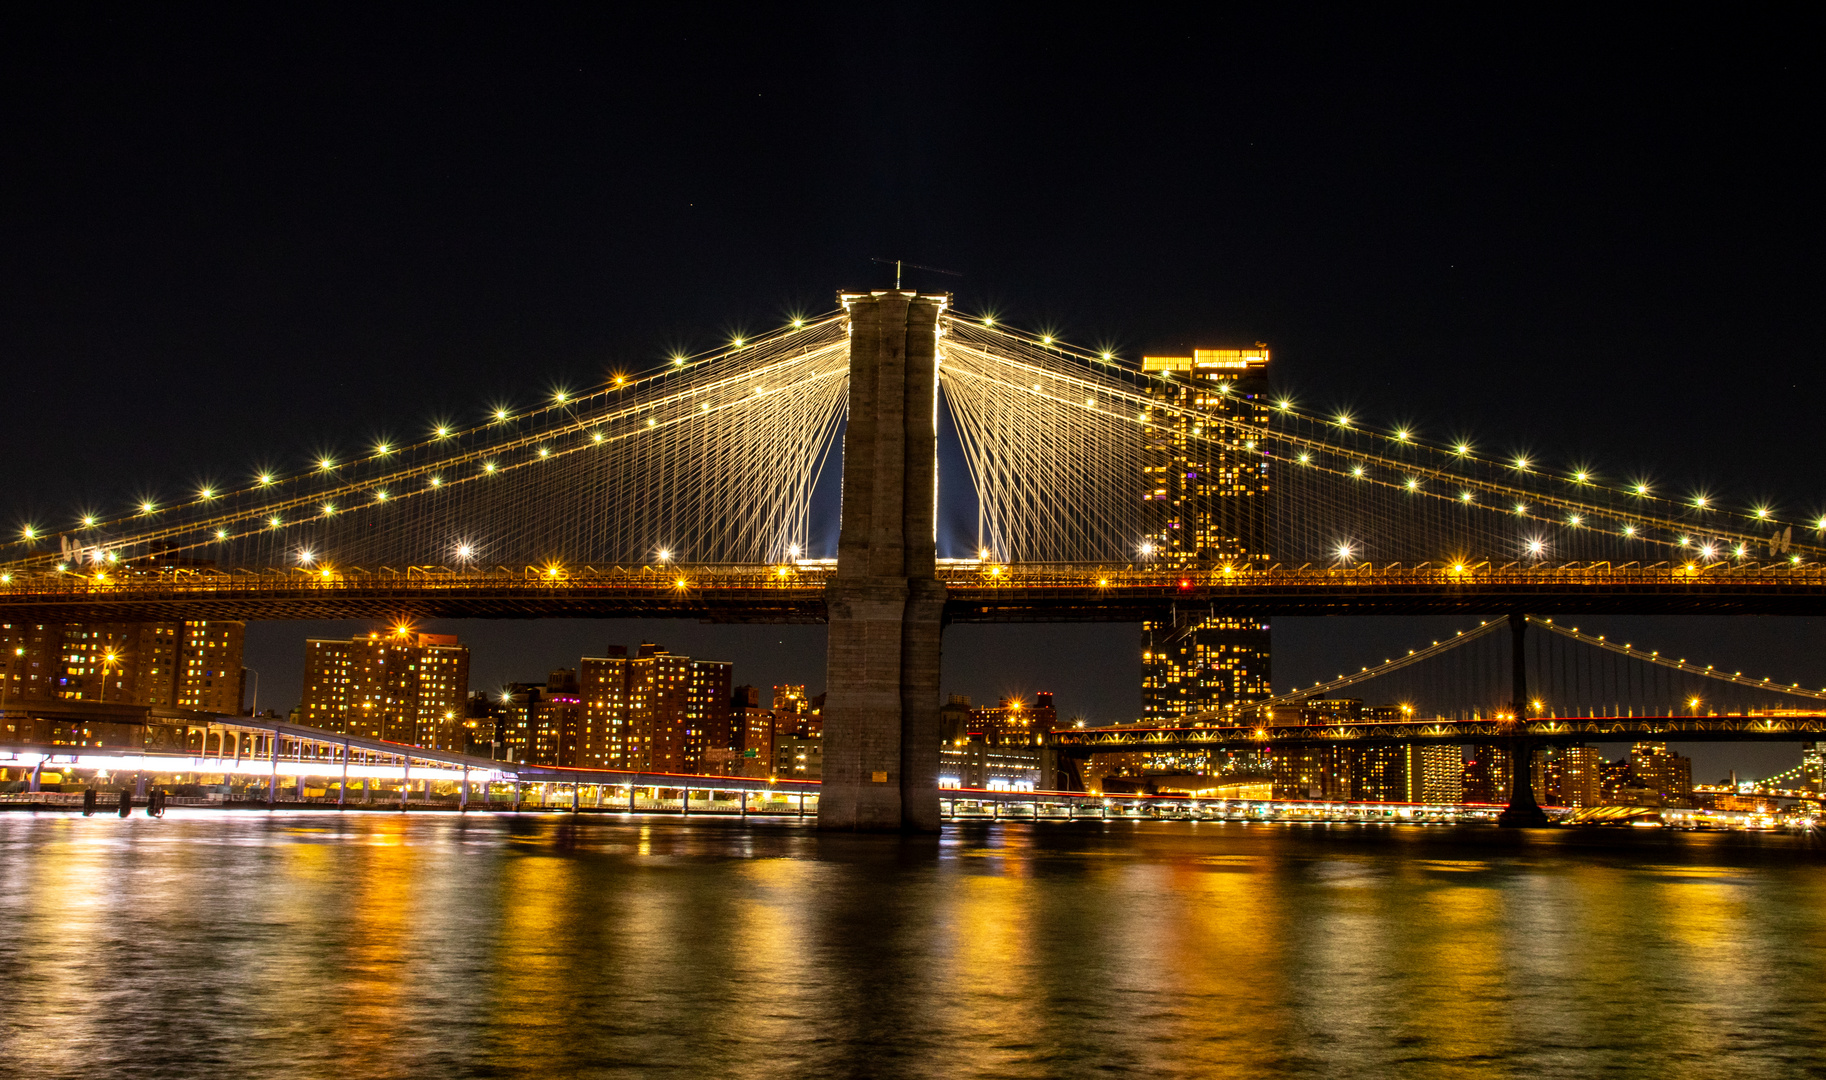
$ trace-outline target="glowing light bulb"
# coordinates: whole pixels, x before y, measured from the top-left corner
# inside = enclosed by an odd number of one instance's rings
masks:
[[[1574,472],[1574,479],[1576,482],[1583,483],[1588,480],[1588,474],[1583,471]]]
[[[391,448],[389,444],[383,442],[376,445],[376,453],[380,456],[385,456],[391,453]]]
[[[473,553],[473,548],[467,544],[462,544],[457,547],[456,552],[457,557],[462,560],[467,560],[471,558]]]
[[[1538,555],[1544,550],[1544,545],[1542,541],[1535,539],[1529,541],[1527,546],[1530,553]]]
[[[1399,441],[1407,441],[1409,438],[1409,432],[1404,429],[1395,431],[1395,438]]]
[[[1514,467],[1519,471],[1527,471],[1530,464],[1529,460],[1524,457],[1517,457]]]
[[[1419,482],[1417,478],[1410,477],[1406,482],[1406,487],[1411,491],[1417,490],[1419,486]]]
[[[199,490],[199,498],[205,500],[213,499],[215,495],[212,488],[204,487]]]
[[[220,540],[224,540],[228,538],[230,533],[225,529],[218,529],[215,534],[216,539]]]
[[[792,325],[795,329],[800,328],[804,325],[804,320],[801,318],[796,318],[792,320]]]
[[[283,524],[282,519],[276,515],[268,518],[268,525],[273,528],[278,528]]]
[[[660,549],[657,554],[658,556],[658,561],[663,562],[669,561],[670,553],[668,549]]]
[[[486,473],[492,473],[496,471],[498,466],[494,461],[488,461],[484,463],[483,468]]]
[[[33,540],[36,536],[36,529],[31,526],[27,526],[22,529],[22,537],[27,540]]]
[[[1694,497],[1694,504],[1696,507],[1703,508],[1707,507],[1709,500],[1707,496],[1702,495]]]
[[[333,516],[337,510],[334,504],[326,503],[321,508],[324,516]]]
[[[1525,516],[1529,508],[1526,504],[1517,503],[1513,511],[1519,516]]]
[[[1467,443],[1460,442],[1455,448],[1455,453],[1461,456],[1469,454],[1471,450],[1471,446]]]
[[[1756,517],[1759,519],[1767,519],[1770,515],[1769,509],[1765,507],[1757,507],[1754,512]]]
[[[1636,528],[1632,525],[1625,525],[1622,529],[1623,535],[1631,537],[1636,536]]]
[[[441,477],[435,475],[429,478],[429,484],[433,487],[440,487],[442,482]]]
[[[993,326],[995,321],[993,316],[985,315],[982,321],[984,326]]]
[[[1469,491],[1462,491],[1460,497],[1462,502],[1468,503],[1472,501],[1473,497],[1473,493]]]
[[[1052,343],[1052,339],[1050,335],[1043,335],[1041,339],[1043,345],[1049,345]]]
[[[1352,475],[1359,478],[1363,476],[1365,471],[1362,465],[1358,465],[1352,467]]]
[[[1350,559],[1354,550],[1352,545],[1346,543],[1339,546],[1337,550],[1337,554],[1340,559]]]
[[[435,434],[441,438],[450,436],[450,429],[446,426],[440,426],[435,429]]]
[[[1568,516],[1568,524],[1575,527],[1579,526],[1582,522],[1581,516],[1576,514]]]
[[[1106,362],[1113,361],[1113,354],[1108,351],[1101,352],[1101,358]]]
[[[561,390],[554,393],[554,399],[556,403],[563,404],[569,400],[569,394],[565,391]]]
[[[334,463],[332,459],[326,457],[321,459],[318,464],[320,469],[326,471],[330,470],[334,467]]]
[[[313,552],[306,548],[299,553],[298,559],[301,564],[308,565],[314,561],[315,557]]]
[[[375,496],[375,500],[378,502],[383,502],[387,500],[389,496],[387,491],[385,489],[376,491]]]
[[[85,527],[93,527],[96,523],[96,519],[93,515],[83,516],[82,522]]]
[[[542,446],[538,448],[538,456],[542,458],[546,458],[550,456],[550,449]]]
[[[1299,454],[1297,459],[1300,464],[1308,464],[1310,461],[1310,454],[1303,452]],[[1826,528],[1826,524],[1821,527]]]
[[[269,485],[273,483],[273,478],[271,474],[261,474],[258,478],[258,483],[263,486]]]
[[[738,348],[744,346],[744,338],[738,336],[733,339],[733,345]]]
[[[1276,408],[1280,411],[1285,412],[1291,409],[1292,405],[1291,401],[1287,399],[1282,399],[1276,402]]]
[[[1634,493],[1640,496],[1647,495],[1650,489],[1645,483],[1639,483],[1634,486]]]
[[[592,432],[592,441],[596,443],[604,442],[605,436],[601,431]]]
[[[508,418],[508,411],[503,408],[497,408],[494,414],[494,418],[498,421],[502,421]]]

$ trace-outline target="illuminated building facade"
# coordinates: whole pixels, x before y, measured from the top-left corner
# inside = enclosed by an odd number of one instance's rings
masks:
[[[1645,743],[1632,744],[1629,756],[1630,771],[1639,785],[1658,795],[1662,805],[1680,807],[1692,805],[1692,786],[1691,759],[1670,751],[1665,743]]]
[[[737,686],[732,696],[731,722],[734,728],[731,749],[739,752],[740,758],[734,771],[738,775],[759,778],[773,775],[775,764],[775,715],[771,708],[763,707],[759,688],[752,686]]]
[[[218,620],[183,621],[98,623],[91,624],[35,623],[0,625],[0,705],[22,705],[36,701],[62,700],[183,709],[227,715],[241,714],[246,674],[242,664],[244,623]]]
[[[398,630],[345,640],[307,639],[304,691],[298,714],[301,723],[343,733],[447,750],[464,750],[468,713],[469,652],[454,635],[437,635]]]
[[[1604,805],[1603,788],[1604,761],[1600,752],[1593,747],[1549,747],[1537,754],[1534,765],[1537,797],[1546,804],[1577,808]]]
[[[583,658],[576,672],[561,668],[544,684],[512,684],[501,701],[508,714],[506,743],[514,759],[540,764],[671,772],[699,772],[718,751],[729,751],[737,734],[732,723],[732,664],[675,655],[656,643],[644,642],[630,658],[625,647],[610,647],[604,656]]]
[[[1148,411],[1144,497],[1156,511],[1141,555],[1160,565],[1204,568],[1267,559],[1265,523],[1271,490],[1268,461],[1254,433],[1269,423],[1266,371],[1270,352],[1260,347],[1240,350],[1195,350],[1191,356],[1144,356],[1144,370],[1157,377],[1149,384],[1149,397],[1165,409]],[[1269,625],[1258,618],[1228,612],[1179,610],[1166,619],[1143,622],[1143,718],[1163,720],[1192,713],[1234,713],[1242,706],[1270,695]]]
[[[595,768],[627,768],[629,759],[629,661],[626,646],[612,646],[600,657],[585,657],[580,661],[579,682],[583,713],[583,726],[578,765]]]

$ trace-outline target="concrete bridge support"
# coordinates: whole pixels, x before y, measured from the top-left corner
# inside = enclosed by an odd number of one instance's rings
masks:
[[[1509,751],[1511,773],[1510,802],[1499,817],[1499,825],[1506,827],[1545,827],[1550,823],[1538,804],[1533,788],[1533,758],[1536,747],[1531,740],[1518,737],[1510,740]],[[1515,612],[1508,617],[1512,635],[1512,718],[1518,730],[1526,723],[1530,706],[1525,652],[1527,616]]]
[[[838,570],[827,591],[828,639],[823,774],[818,813],[820,829],[867,831],[938,831],[940,819],[937,787],[940,647],[946,589],[935,577],[937,321],[948,299],[895,290],[842,296],[851,318],[849,411],[845,438]]]

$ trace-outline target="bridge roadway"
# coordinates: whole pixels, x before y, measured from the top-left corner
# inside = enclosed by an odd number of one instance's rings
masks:
[[[1788,713],[1771,715],[1542,718],[1519,724],[1497,720],[1471,721],[1421,720],[1304,725],[1157,727],[1127,726],[1060,730],[1049,735],[1048,742],[1063,757],[1080,758],[1091,754],[1202,749],[1306,748],[1400,744],[1505,744],[1520,740],[1535,746],[1596,742],[1716,742],[1797,741],[1826,739],[1826,713]]]
[[[946,563],[937,572],[947,591],[945,617],[949,623],[1139,621],[1178,606],[1274,615],[1577,614],[1826,614],[1826,568],[1818,564],[1715,564],[1525,565],[1228,567],[1186,570],[1140,565]],[[834,562],[774,566],[490,567],[348,567],[257,571],[198,568],[0,574],[0,621],[114,621],[188,619],[675,617],[732,623],[814,623],[826,621],[826,586],[835,576]]]

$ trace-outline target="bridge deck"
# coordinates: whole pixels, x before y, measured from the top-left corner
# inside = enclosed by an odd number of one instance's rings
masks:
[[[1265,615],[1572,613],[1826,614],[1826,566],[1718,564],[1707,566],[1583,564],[1551,567],[1370,566],[1180,570],[1141,566],[946,566],[939,573],[948,590],[947,617],[950,622],[1140,621],[1177,606]],[[457,571],[442,567],[356,568],[254,572],[205,569],[129,570],[94,576],[76,573],[11,574],[0,584],[0,617],[8,621],[88,621],[208,618],[212,619],[674,617],[733,623],[813,623],[825,620],[825,587],[834,570],[827,564],[804,566],[497,568]]]
[[[1546,718],[1518,724],[1499,720],[1473,721],[1421,720],[1310,725],[1177,727],[1115,727],[1055,731],[1047,740],[1062,753],[1075,758],[1092,754],[1199,749],[1258,749],[1266,745],[1285,748],[1403,744],[1503,744],[1519,738],[1540,744],[1611,742],[1735,742],[1819,740],[1826,737],[1826,713],[1792,713],[1776,715]]]

